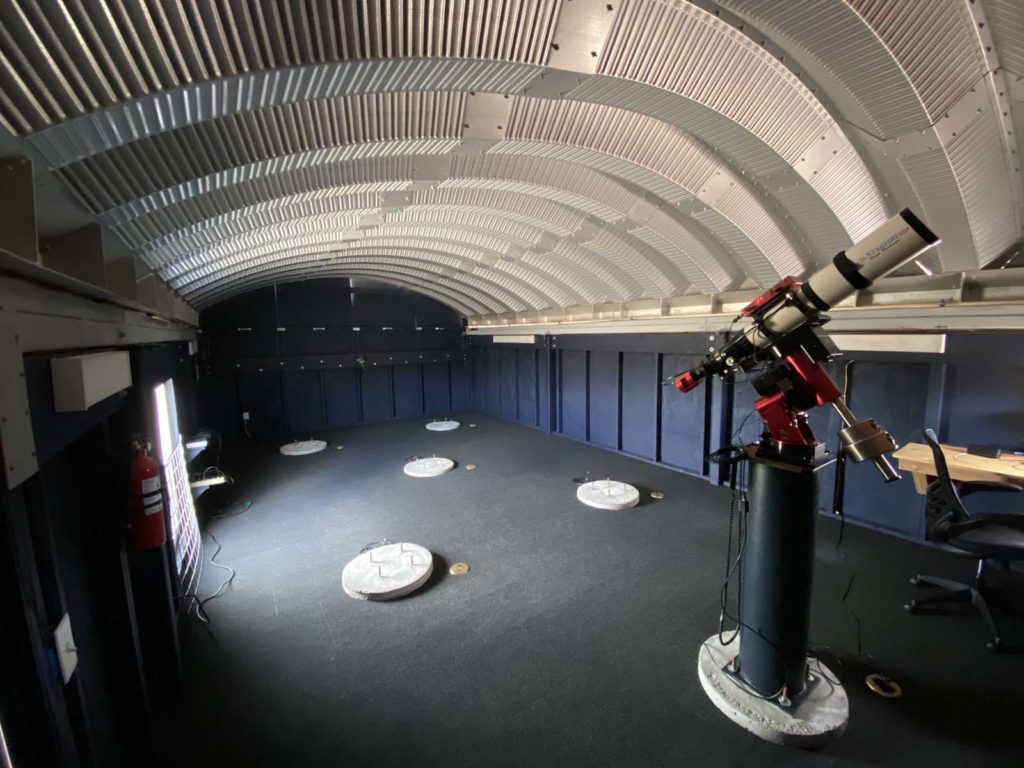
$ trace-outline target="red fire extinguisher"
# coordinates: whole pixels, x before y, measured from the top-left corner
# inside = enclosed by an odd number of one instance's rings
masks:
[[[130,478],[130,543],[133,550],[141,552],[162,546],[166,540],[166,534],[161,476],[159,464],[149,454],[150,446],[148,442],[136,442],[137,451],[131,467]]]

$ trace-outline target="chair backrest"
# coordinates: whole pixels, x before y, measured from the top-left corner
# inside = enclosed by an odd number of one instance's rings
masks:
[[[927,527],[926,536],[929,540],[944,541],[948,539],[948,529],[951,524],[961,521],[969,517],[949,473],[947,462],[933,429],[924,429],[924,437],[931,449],[936,470],[936,478],[928,485],[926,507]]]

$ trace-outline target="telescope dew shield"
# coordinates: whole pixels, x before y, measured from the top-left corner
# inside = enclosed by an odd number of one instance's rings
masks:
[[[831,266],[819,271],[808,282],[814,295],[829,306],[833,306],[858,290],[866,289],[876,280],[899,267],[928,248],[938,243],[939,239],[909,209],[905,209],[863,239],[836,255]]]
[[[816,311],[825,311],[894,270],[941,241],[909,209],[905,209],[863,239],[836,255],[831,264],[812,275],[800,289],[798,295],[806,306]],[[806,315],[796,306],[787,306],[765,318],[764,325],[768,335],[761,333],[756,327],[748,330],[751,341],[757,349],[768,345],[773,337],[781,336],[795,329],[806,321]]]

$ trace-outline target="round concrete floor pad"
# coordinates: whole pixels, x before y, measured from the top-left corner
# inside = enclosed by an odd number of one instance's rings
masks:
[[[288,443],[280,447],[279,451],[282,455],[293,456],[297,456],[306,455],[323,451],[326,447],[326,442],[322,440],[305,440]]]
[[[432,573],[433,561],[431,551],[415,544],[401,542],[380,546],[362,553],[348,563],[342,571],[342,587],[348,595],[358,600],[381,601],[392,600],[411,593],[423,585]]]
[[[796,707],[784,709],[742,688],[724,673],[723,669],[739,651],[738,642],[727,647],[721,644],[718,635],[712,635],[701,647],[698,653],[698,674],[704,691],[718,709],[735,723],[765,740],[775,743],[810,749],[820,748],[844,731],[849,715],[849,702],[844,688],[836,680],[832,672],[816,658],[808,657],[808,673],[818,680]]]
[[[419,478],[426,478],[439,476],[452,470],[455,465],[451,459],[439,457],[430,457],[426,458],[417,459],[408,463],[404,467],[404,473],[409,476]]]
[[[426,425],[426,429],[432,431],[451,431],[460,428],[460,422],[453,420],[440,420],[430,422]]]
[[[638,489],[628,484],[612,480],[597,480],[579,485],[577,492],[577,499],[587,505],[598,509],[619,510],[630,508],[637,505],[640,497]]]

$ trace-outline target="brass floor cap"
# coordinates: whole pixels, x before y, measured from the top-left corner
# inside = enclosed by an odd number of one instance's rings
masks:
[[[902,688],[897,682],[878,673],[873,673],[865,676],[865,684],[871,691],[884,698],[894,699],[902,697]]]

